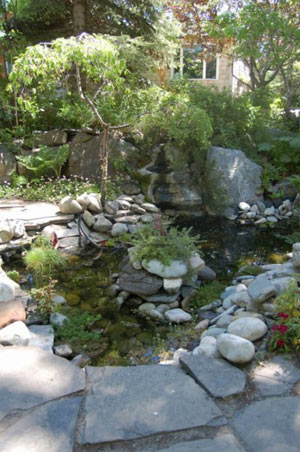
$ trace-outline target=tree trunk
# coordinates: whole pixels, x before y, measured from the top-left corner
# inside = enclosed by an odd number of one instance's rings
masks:
[[[87,6],[86,4],[86,0],[73,0],[73,34],[76,36],[82,33],[82,32],[86,31],[86,10]]]
[[[100,186],[101,200],[103,207],[105,203],[106,193],[106,185],[108,173],[108,149],[107,145],[108,141],[108,137],[109,127],[104,127],[102,135],[100,139],[100,167],[101,173]]]

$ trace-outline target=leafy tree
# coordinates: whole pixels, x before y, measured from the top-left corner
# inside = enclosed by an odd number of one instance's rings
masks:
[[[44,93],[56,93],[56,97],[63,96],[65,103],[61,115],[66,117],[78,105],[78,114],[85,115],[96,132],[101,130],[100,156],[101,178],[101,196],[104,203],[108,164],[108,136],[111,131],[123,129],[132,125],[145,110],[147,101],[147,91],[140,87],[134,75],[127,67],[125,59],[121,58],[119,52],[114,44],[100,36],[85,34],[76,37],[66,38],[60,38],[48,44],[41,44],[27,48],[26,52],[17,59],[10,77],[11,84],[10,89],[18,90],[19,95],[18,102],[23,111],[32,116],[38,116],[40,111],[39,98]],[[77,95],[73,94],[73,84],[70,84],[70,77],[74,76],[75,72]]]

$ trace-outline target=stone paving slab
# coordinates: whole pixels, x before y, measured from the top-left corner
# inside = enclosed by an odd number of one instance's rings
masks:
[[[254,403],[247,407],[241,412],[237,413],[234,420],[233,425],[236,432],[243,442],[248,448],[250,452],[299,452],[300,448],[300,397],[272,397]]]
[[[220,436],[213,439],[204,439],[176,444],[174,444],[167,448],[159,449],[159,452],[222,452],[245,452],[245,449],[240,445],[235,437],[231,434],[227,434]],[[148,450],[143,452],[149,452]]]
[[[10,413],[16,410],[25,410],[50,400],[72,394],[85,389],[85,373],[79,368],[65,359],[63,359],[35,347],[27,347],[18,346],[0,348],[0,420]]]
[[[81,399],[80,397],[50,402],[26,413],[15,423],[0,434],[0,452],[72,452],[73,448],[74,436]]]
[[[81,434],[80,444],[100,444],[104,442],[126,440],[145,437],[159,433],[176,431],[188,428],[221,425],[226,423],[218,407],[194,381],[181,370],[172,366],[151,365],[147,366],[127,367],[87,367],[87,380],[91,388],[85,404],[85,426]]]
[[[300,369],[295,367],[295,366],[291,360],[279,356],[277,356],[255,368],[253,377],[256,386],[262,396],[283,395],[287,393],[296,382],[300,381]]]
[[[203,387],[212,395],[215,397],[225,398],[232,395],[239,394],[245,389],[246,379],[244,372],[231,365],[223,359],[214,359],[214,358],[199,354],[198,356],[189,355],[185,355],[180,358],[180,362],[183,368]]]

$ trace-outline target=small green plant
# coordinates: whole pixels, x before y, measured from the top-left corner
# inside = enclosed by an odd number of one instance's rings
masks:
[[[31,250],[28,251],[24,257],[24,260],[28,270],[33,272],[36,288],[40,288],[49,284],[54,271],[55,271],[64,267],[66,263],[65,257],[61,255],[59,251],[51,247],[50,241],[44,237],[40,236],[37,240],[33,246]]]
[[[94,314],[90,312],[84,311],[78,309],[74,309],[68,313],[68,321],[66,321],[62,327],[55,327],[56,331],[56,339],[68,342],[71,346],[72,344],[79,345],[84,345],[86,342],[99,340],[101,336],[99,330],[93,332],[93,328],[98,321],[101,320],[101,314]]]
[[[59,178],[61,174],[61,170],[64,163],[66,162],[69,155],[69,149],[68,145],[62,145],[62,146],[54,148],[53,147],[41,146],[38,151],[26,156],[16,156],[17,160],[27,169],[33,172],[35,176],[40,177],[48,174],[50,169],[54,172],[56,177]]]
[[[36,288],[31,289],[31,295],[36,303],[36,309],[37,313],[41,316],[45,323],[49,320],[50,315],[54,312],[55,307],[53,302],[54,288],[56,281],[50,280],[48,284],[42,287]]]
[[[269,343],[269,347],[270,351],[293,352],[300,352],[300,290],[296,283],[290,285],[289,289],[279,296],[276,300],[277,315],[275,324],[272,328],[272,334]]]
[[[291,183],[296,186],[299,191],[300,191],[300,176],[298,175],[293,175],[288,178]]]
[[[9,271],[6,273],[9,278],[18,283],[20,282],[20,273],[18,271],[14,270],[10,271]]]
[[[192,255],[198,252],[196,244],[199,242],[199,235],[191,236],[191,228],[184,228],[180,230],[176,227],[165,229],[162,225],[159,218],[159,222],[155,221],[153,225],[146,225],[136,231],[136,233],[127,237],[128,242],[135,247],[135,256],[137,261],[149,261],[153,259],[157,259],[165,265],[169,265],[170,261],[174,259],[179,259],[187,262]]]
[[[238,272],[237,275],[249,275],[256,276],[262,273],[264,273],[264,271],[261,267],[254,265],[245,265],[241,267]]]
[[[220,295],[223,291],[225,289],[226,285],[221,282],[215,280],[215,281],[204,283],[197,289],[195,294],[191,301],[191,307],[195,309],[199,308],[208,304],[213,301],[219,299]]]

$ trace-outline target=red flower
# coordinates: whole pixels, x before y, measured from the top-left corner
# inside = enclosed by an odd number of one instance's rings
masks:
[[[272,330],[277,331],[275,330],[279,330],[279,325],[274,325],[272,328]]]
[[[282,340],[277,340],[277,346],[280,347],[284,347],[285,346],[285,342]]]
[[[280,312],[278,315],[278,316],[286,319],[289,318],[289,315],[284,313],[285,312]]]
[[[283,334],[287,332],[288,328],[286,325],[279,325],[278,331],[279,329],[280,333],[284,333]]]

